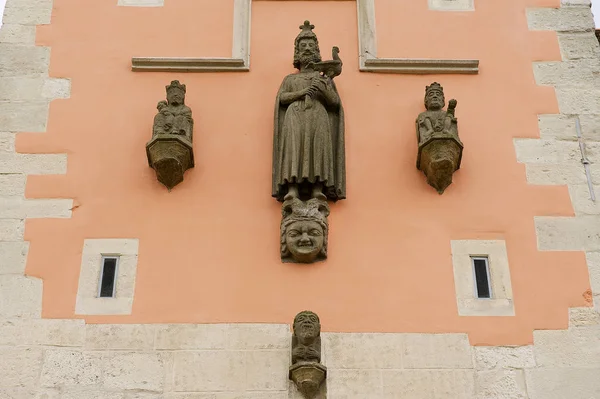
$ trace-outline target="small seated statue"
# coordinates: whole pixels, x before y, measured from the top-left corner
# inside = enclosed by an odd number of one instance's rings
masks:
[[[327,243],[329,207],[325,199],[313,198],[307,201],[302,201],[297,198],[292,198],[285,201],[282,207],[281,238],[281,258],[283,262],[310,263],[317,261],[326,259],[327,255]]]
[[[158,114],[155,116],[154,123],[153,135],[160,134],[169,134],[182,135],[186,137],[191,141],[193,132],[193,122],[191,109],[185,105],[185,99],[186,87],[176,80],[166,87],[167,95],[167,101],[160,101],[157,106]]]
[[[185,103],[186,86],[175,80],[166,88],[167,101],[159,101],[157,105],[158,112],[154,118],[152,138],[146,145],[146,149],[149,165],[156,171],[157,179],[166,186],[169,191],[183,180],[183,176],[186,170],[194,166],[192,142],[193,136],[193,122],[191,109]]]
[[[314,312],[308,311],[302,311],[296,315],[293,324],[292,349],[292,366],[290,366],[290,371],[289,378],[295,382],[298,389],[306,399],[311,399],[315,397],[319,391],[320,387],[326,376],[326,367],[321,364],[321,342],[320,331],[321,329],[319,317]]]
[[[453,99],[449,102],[448,110],[444,112],[445,100],[442,86],[435,82],[426,87],[425,102],[426,110],[419,115],[416,121],[417,134],[419,149],[417,161],[417,168],[425,173],[428,183],[441,194],[452,182],[452,174],[459,168],[462,155],[463,145],[458,136],[457,120],[455,116],[455,109],[457,105],[457,101]]]

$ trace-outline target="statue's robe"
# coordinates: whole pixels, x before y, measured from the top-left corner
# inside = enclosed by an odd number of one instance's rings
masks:
[[[326,105],[325,100],[318,95],[307,101],[303,98],[284,106],[280,100],[282,93],[298,91],[309,87],[318,72],[290,74],[285,78],[279,90],[276,101],[274,126],[273,157],[272,196],[282,201],[288,190],[288,184],[313,184],[317,182],[323,183],[323,193],[332,201],[346,198],[345,165],[344,115],[342,105],[330,107]],[[329,83],[337,95],[337,89],[331,80]]]

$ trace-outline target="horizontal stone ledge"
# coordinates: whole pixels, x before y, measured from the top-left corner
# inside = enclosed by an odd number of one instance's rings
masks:
[[[364,65],[359,69],[364,72],[387,73],[410,74],[478,74],[479,70],[479,60],[453,60],[431,59],[411,59],[389,58],[373,58],[364,60]]]
[[[132,60],[132,71],[141,72],[170,72],[174,71],[181,72],[248,72],[249,68],[243,59],[227,58],[184,58],[144,57],[134,57]]]

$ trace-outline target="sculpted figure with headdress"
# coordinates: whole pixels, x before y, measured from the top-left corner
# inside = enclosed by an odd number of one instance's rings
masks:
[[[277,95],[274,126],[272,195],[280,201],[295,198],[309,199],[314,198],[334,200],[344,199],[346,195],[345,177],[344,115],[339,95],[332,78],[341,74],[342,63],[339,57],[339,50],[336,46],[332,51],[334,60],[322,62],[317,36],[308,20],[300,27],[301,31],[295,40],[294,59],[293,65],[299,71],[285,77]]]
[[[183,176],[186,170],[194,166],[192,142],[193,138],[193,126],[192,111],[185,103],[186,86],[175,80],[166,87],[167,101],[159,101],[157,107],[158,112],[154,118],[152,138],[146,145],[146,150],[149,164],[156,172],[158,181],[165,185],[169,191],[176,185],[183,181]]]
[[[293,324],[292,349],[292,363],[289,376],[296,384],[298,389],[306,399],[313,399],[319,391],[319,389],[326,376],[326,367],[321,364],[321,339],[320,335],[321,327],[319,318],[317,314],[311,311],[302,311],[295,316]]]
[[[327,217],[330,211],[327,202],[321,199],[315,198],[306,201],[302,201],[297,198],[290,198],[284,202],[282,209],[281,236],[281,258],[283,262],[310,263],[317,261],[326,259],[327,255],[328,223]]]
[[[309,21],[305,21],[294,43],[294,67],[299,71],[285,77],[276,97],[273,146],[272,196],[283,203],[283,219],[281,225],[281,257],[284,262],[310,263],[327,258],[327,217],[329,213],[328,200],[335,201],[346,198],[345,167],[344,115],[339,95],[333,79],[342,73],[342,64],[337,46],[332,49],[332,60],[322,61],[318,40]]]
[[[426,87],[425,102],[426,110],[419,115],[416,121],[417,138],[419,147],[417,161],[417,168],[423,171],[427,178],[427,182],[441,194],[452,182],[452,175],[460,166],[462,155],[463,145],[458,136],[457,120],[455,116],[456,100],[450,100],[447,111],[443,110],[445,103],[443,88],[439,83],[435,82]]]

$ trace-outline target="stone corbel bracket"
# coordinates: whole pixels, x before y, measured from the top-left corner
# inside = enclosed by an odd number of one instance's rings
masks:
[[[364,72],[385,73],[416,74],[477,74],[479,70],[479,60],[406,59],[400,58],[377,58],[377,49],[375,13],[375,0],[357,0],[357,6],[360,60],[359,70]],[[246,72],[250,70],[250,48],[251,0],[235,0],[234,7],[234,24],[232,58],[224,58],[136,57],[132,58],[132,70],[142,72]]]

